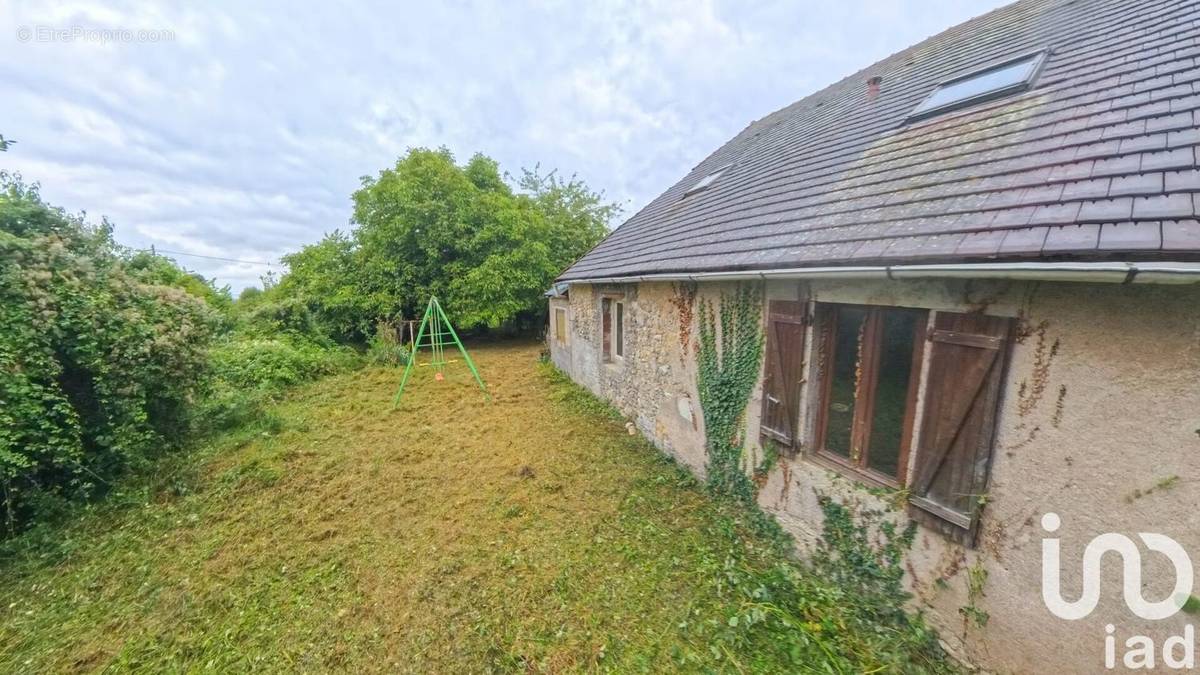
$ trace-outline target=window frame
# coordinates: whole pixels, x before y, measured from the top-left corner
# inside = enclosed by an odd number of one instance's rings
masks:
[[[733,167],[733,163],[729,163],[714,169],[700,179],[690,187],[685,190],[681,198],[682,199],[707,189],[724,175],[727,171]]]
[[[613,302],[613,330],[612,334],[613,344],[613,356],[617,359],[624,359],[624,339],[625,329],[624,325],[625,313],[625,304],[623,299],[618,299]]]
[[[839,472],[881,487],[900,489],[906,485],[910,460],[914,448],[915,426],[930,311],[926,309],[846,303],[823,303],[815,303],[814,353],[819,367],[816,395],[814,399],[815,418],[811,456]],[[877,378],[881,368],[883,315],[890,312],[914,315],[913,349],[897,463],[897,474],[892,476],[869,467],[869,445],[874,417]],[[828,410],[833,383],[833,350],[836,343],[837,313],[842,307],[867,311],[862,348],[864,366],[860,366],[862,375],[855,392],[854,415],[851,424],[851,440],[850,459],[825,448],[829,418]]]
[[[615,294],[603,294],[601,298],[601,343],[602,361],[607,364],[617,364],[623,362],[625,357],[624,331],[625,307],[625,296]],[[609,328],[606,335],[605,324]]]
[[[555,307],[553,323],[555,340],[562,346],[566,346],[567,342],[567,322],[566,309],[561,307]],[[561,326],[559,322],[561,316]]]
[[[940,82],[921,101],[908,116],[907,121],[914,122],[934,117],[949,112],[970,107],[1031,89],[1043,70],[1049,54],[1050,49],[1040,49],[995,62]],[[1003,69],[1025,60],[1032,60],[1028,76],[1021,81],[950,101],[934,107],[925,108],[926,104],[945,88]]]

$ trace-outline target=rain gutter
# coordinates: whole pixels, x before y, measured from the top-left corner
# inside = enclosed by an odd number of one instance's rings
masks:
[[[559,282],[571,284],[628,283],[663,281],[721,281],[787,279],[886,279],[897,280],[943,278],[1038,280],[1128,284],[1132,283],[1173,284],[1200,283],[1200,263],[1151,262],[1139,263],[1112,262],[1044,263],[995,263],[814,267],[744,271],[672,273],[568,279]]]

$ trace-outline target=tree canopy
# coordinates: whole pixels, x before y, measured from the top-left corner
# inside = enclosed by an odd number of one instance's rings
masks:
[[[563,269],[601,240],[620,209],[577,179],[525,170],[515,182],[507,178],[494,160],[479,153],[460,166],[448,150],[413,149],[375,177],[363,177],[361,188],[353,194],[353,228],[348,234],[336,230],[320,241],[284,258],[289,267],[276,290],[283,297],[301,297],[339,337],[363,336],[377,320],[416,317],[432,293],[439,296],[462,327],[530,326],[539,322],[544,310],[542,294]]]

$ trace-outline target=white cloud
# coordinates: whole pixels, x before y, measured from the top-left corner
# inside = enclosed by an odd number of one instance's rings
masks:
[[[244,260],[274,260],[333,229],[346,228],[358,179],[391,165],[408,146],[447,146],[461,158],[481,150],[512,172],[535,163],[578,175],[636,210],[748,123],[946,27],[1001,4],[1002,0],[867,0],[845,3],[775,1],[752,4],[721,0],[617,0],[601,3],[549,0],[523,5],[483,2],[318,4],[215,2],[194,10],[166,2],[16,2],[0,4],[0,91],[5,92],[0,132],[19,141],[0,163],[42,183],[45,197],[69,209],[108,215],[121,242]],[[21,42],[18,26],[172,30],[173,40],[153,43]],[[235,287],[256,283],[265,268],[182,256],[180,261]]]

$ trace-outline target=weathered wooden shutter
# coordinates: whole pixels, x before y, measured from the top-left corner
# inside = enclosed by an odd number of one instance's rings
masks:
[[[787,448],[795,449],[799,446],[797,423],[800,389],[802,377],[806,320],[806,303],[802,301],[770,300],[768,307],[766,350],[762,413],[760,426],[762,434]]]
[[[924,522],[965,543],[973,541],[986,490],[999,397],[1012,325],[1012,319],[984,315],[937,312],[935,319],[923,408],[923,420],[913,480],[910,484],[915,515]]]

